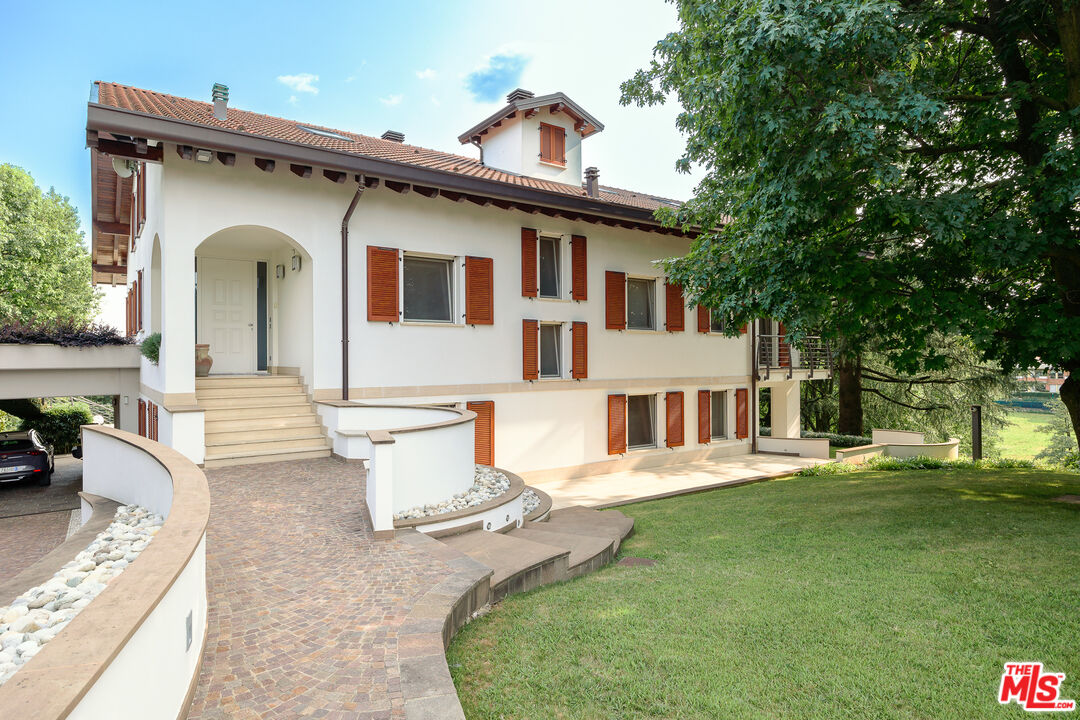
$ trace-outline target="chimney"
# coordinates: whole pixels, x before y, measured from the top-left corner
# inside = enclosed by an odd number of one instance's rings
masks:
[[[512,103],[517,100],[529,99],[534,97],[534,93],[524,89],[518,88],[507,94],[507,102]]]
[[[392,130],[386,130],[381,136],[382,139],[390,141],[399,143],[403,143],[405,138],[404,134],[400,132]]]
[[[229,89],[226,85],[219,83],[215,83],[212,88],[212,94],[214,109],[214,117],[220,121],[227,121],[227,107],[229,95]]]
[[[599,198],[599,182],[598,178],[599,172],[596,167],[589,167],[585,169],[586,188],[587,196],[595,198]]]

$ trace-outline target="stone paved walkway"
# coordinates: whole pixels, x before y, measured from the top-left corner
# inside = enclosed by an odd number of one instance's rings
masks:
[[[207,541],[209,628],[201,675],[188,718],[404,718],[397,635],[406,616],[423,594],[454,573],[451,567],[413,545],[396,540],[375,542],[363,514],[364,476],[362,465],[322,459],[207,470],[212,502]]]
[[[34,480],[0,484],[0,583],[10,579],[31,565],[66,540],[72,509],[80,508],[80,500],[77,494],[82,484],[82,462],[67,456],[58,456],[55,461],[55,470],[50,487],[39,487]]]

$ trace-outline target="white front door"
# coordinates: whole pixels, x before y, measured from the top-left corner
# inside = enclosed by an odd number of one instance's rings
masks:
[[[209,344],[209,353],[213,361],[212,374],[253,373],[256,367],[255,346],[256,265],[254,261],[199,258],[198,271],[198,344]]]

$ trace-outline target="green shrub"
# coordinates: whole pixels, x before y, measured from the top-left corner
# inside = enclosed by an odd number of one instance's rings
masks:
[[[50,324],[40,323],[14,323],[0,324],[0,344],[51,344],[63,346],[88,347],[132,344],[132,339],[122,335],[113,327],[101,324],[84,325],[70,322],[63,322]]]
[[[149,360],[153,364],[157,365],[159,361],[159,357],[161,338],[161,333],[153,333],[145,338],[139,346],[141,354]]]
[[[1033,469],[1044,467],[1032,461],[1007,458],[975,460],[966,459],[950,460],[922,456],[918,457],[902,458],[883,456],[874,456],[861,465],[848,463],[834,463],[810,467],[800,471],[797,475],[808,477],[841,474],[863,470],[870,471],[948,470],[997,469]]]
[[[819,432],[804,431],[800,434],[804,438],[824,438],[829,440],[830,445],[843,448],[854,447],[865,445],[872,444],[872,438],[863,436],[848,435],[824,432]]]
[[[21,420],[19,430],[37,430],[44,440],[54,446],[55,453],[62,454],[71,452],[72,448],[80,443],[80,426],[93,423],[93,417],[88,406],[83,403],[66,403],[51,406],[45,409],[41,415],[35,418]]]

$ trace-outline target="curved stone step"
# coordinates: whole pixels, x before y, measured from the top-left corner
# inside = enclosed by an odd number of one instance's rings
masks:
[[[508,534],[512,537],[523,539],[569,550],[568,567],[568,577],[575,577],[598,569],[613,560],[615,551],[615,542],[611,537],[561,532],[554,529],[542,529],[547,523],[531,523],[524,527],[511,530]]]
[[[616,552],[620,544],[633,530],[634,520],[617,510],[594,510],[580,506],[573,506],[552,511],[543,523],[551,530],[573,534],[596,535],[601,533],[614,541],[614,548]]]
[[[466,533],[441,538],[440,542],[462,553],[492,569],[491,587],[493,601],[497,601],[508,595],[527,591],[546,584],[568,578],[570,549],[555,547],[508,534],[495,533],[482,530],[474,530]]]

